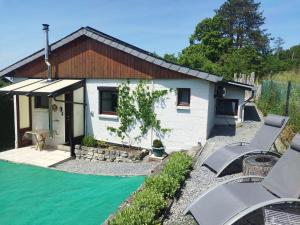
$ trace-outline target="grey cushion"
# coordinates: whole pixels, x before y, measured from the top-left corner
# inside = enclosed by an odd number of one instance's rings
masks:
[[[279,128],[283,126],[285,119],[283,117],[274,115],[268,115],[265,119],[265,125],[273,126],[275,127],[279,127]]]
[[[292,144],[291,142],[291,147],[292,149],[300,152],[300,134],[296,134],[296,135],[293,139]]]

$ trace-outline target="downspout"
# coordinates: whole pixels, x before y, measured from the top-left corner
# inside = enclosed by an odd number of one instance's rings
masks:
[[[45,64],[47,65],[47,81],[49,82],[53,81],[51,79],[51,65],[49,61],[49,40],[48,36],[49,26],[48,24],[41,24],[43,25],[43,29],[45,32],[45,52],[44,56],[45,60]],[[49,98],[49,105],[48,109],[49,117],[49,137],[53,138],[53,131],[52,114],[52,98]]]
[[[251,101],[249,100],[252,100],[254,96],[254,91],[252,88],[251,93],[251,95],[248,99],[244,101],[240,108],[241,122],[244,122],[244,113],[243,113],[245,105],[249,102]]]

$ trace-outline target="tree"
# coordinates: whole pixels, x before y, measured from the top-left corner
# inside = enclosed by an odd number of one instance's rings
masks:
[[[192,45],[188,47],[183,50],[178,61],[179,64],[193,68],[199,70],[203,70],[203,71],[211,73],[220,75],[220,72],[218,64],[214,63],[207,58],[203,53],[202,47],[200,43],[196,45]]]
[[[277,37],[275,41],[274,40],[275,48],[275,52],[278,59],[279,59],[279,54],[283,51],[283,47],[284,41],[281,37]]]
[[[265,21],[265,18],[262,11],[260,11],[260,3],[255,3],[254,0],[228,0],[216,11],[216,15],[222,18],[222,29],[224,36],[229,38],[233,47],[239,49],[245,47],[250,47],[254,48],[262,54],[265,55],[269,53],[270,51],[269,43],[270,39],[270,35],[265,32],[267,31],[261,28]]]
[[[241,48],[231,52],[222,56],[221,62],[222,68],[222,74],[224,74],[224,78],[229,80],[233,78],[232,77],[234,73],[241,74],[249,74],[254,71],[256,72],[260,71],[261,67],[262,59],[261,55],[255,49],[251,47],[246,47],[248,48]]]
[[[222,18],[218,16],[214,16],[213,18],[207,18],[198,23],[193,34],[191,35],[190,40],[190,46],[199,45],[198,49],[206,58],[214,63],[218,62],[222,54],[227,53],[230,46],[230,39],[224,36],[222,30],[222,26],[223,22]]]
[[[178,63],[178,59],[175,54],[165,54],[163,58],[167,61],[174,63]]]

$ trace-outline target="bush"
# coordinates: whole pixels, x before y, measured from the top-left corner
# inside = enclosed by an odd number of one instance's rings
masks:
[[[167,204],[167,199],[174,196],[180,185],[184,180],[192,166],[192,158],[184,153],[179,152],[172,154],[164,169],[159,175],[151,176],[146,179],[144,189],[136,194],[134,199],[130,206],[125,207],[122,211],[118,212],[114,218],[107,223],[110,225],[155,225],[160,222],[156,220],[160,214],[161,210],[165,208]]]
[[[180,184],[176,179],[172,177],[167,174],[161,173],[161,174],[154,176],[148,177],[145,181],[145,188],[147,188],[163,194],[165,198],[166,197],[173,197],[178,188],[179,188]]]
[[[164,198],[163,194],[154,190],[148,189],[146,188],[141,191],[137,193],[132,204],[134,206],[139,208],[140,209],[147,208],[152,211],[152,212],[157,213],[162,209],[166,207],[166,201]]]
[[[83,139],[82,143],[84,146],[91,147],[96,147],[97,145],[97,140],[92,136],[85,136]]]
[[[163,173],[167,174],[172,177],[174,178],[180,183],[184,181],[187,175],[192,168],[193,160],[192,162],[192,157],[189,156],[184,153],[180,152],[177,152],[172,155],[169,161],[165,167],[163,171]]]
[[[157,224],[156,217],[160,210],[166,207],[166,201],[162,194],[149,189],[145,189],[136,194],[135,198],[133,201],[131,206],[127,207],[123,210],[117,214],[115,218],[108,223],[111,225],[134,225],[147,224],[151,225]]]
[[[161,141],[162,140],[156,139],[153,141],[153,147],[158,148],[164,147],[163,146],[163,145]]]
[[[130,206],[122,210],[121,212],[117,213],[114,219],[108,222],[109,225],[153,225],[157,224],[155,218],[155,214],[151,211],[145,208],[143,209],[139,209],[138,207]]]

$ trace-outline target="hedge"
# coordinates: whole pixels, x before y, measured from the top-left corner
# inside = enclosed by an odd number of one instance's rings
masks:
[[[163,170],[157,175],[151,176],[147,178],[146,177],[144,189],[139,192],[135,195],[131,205],[126,207],[122,210],[118,212],[114,218],[107,223],[110,225],[153,225],[159,223],[158,219],[161,214],[162,210],[167,206],[167,202],[170,198],[174,197],[176,192],[180,187],[181,184],[183,183],[192,167],[193,161],[191,157],[182,152],[178,152],[171,155],[169,160]]]

